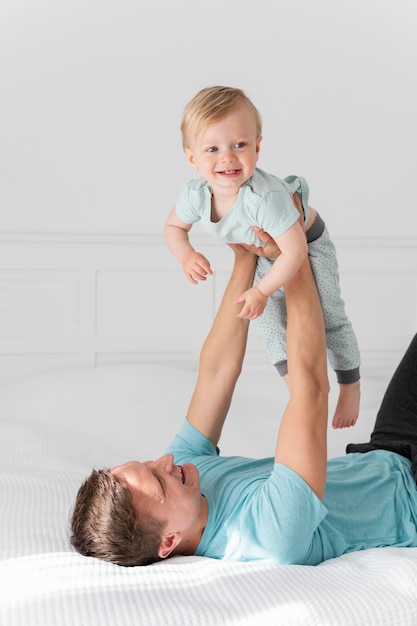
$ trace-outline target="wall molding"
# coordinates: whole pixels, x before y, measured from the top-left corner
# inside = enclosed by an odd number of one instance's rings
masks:
[[[193,241],[211,260],[215,273],[206,283],[193,286],[186,281],[166,245],[162,234],[130,233],[0,232],[0,384],[28,374],[47,369],[87,366],[102,366],[118,362],[178,362],[196,365],[201,345],[210,327],[231,271],[233,254],[227,246],[204,233],[193,236]],[[417,237],[394,238],[342,237],[333,239],[337,248],[343,297],[360,343],[364,371],[384,374],[392,370],[417,327]],[[262,348],[255,334],[251,331],[246,358],[252,362],[267,362]]]
[[[0,231],[0,243],[44,243],[95,244],[150,245],[159,244],[164,241],[162,234],[154,233],[121,233],[99,232],[83,232],[15,231]],[[349,237],[339,236],[333,236],[332,238],[337,248],[341,247],[345,248],[410,249],[417,249],[417,236],[389,237],[373,237],[353,236]],[[223,243],[204,233],[193,235],[193,241],[212,247],[224,247]]]

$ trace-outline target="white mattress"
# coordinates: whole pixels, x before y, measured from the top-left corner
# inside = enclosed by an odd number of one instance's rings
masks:
[[[129,624],[158,625],[270,624],[301,625],[388,625],[415,626],[417,622],[417,549],[384,548],[355,553],[312,567],[223,562],[199,557],[178,557],[147,567],[123,568],[77,555],[68,542],[68,523],[75,494],[82,479],[95,467],[111,466],[133,458],[144,460],[161,455],[183,419],[195,380],[195,371],[156,365],[124,365],[105,368],[64,371],[40,375],[0,388],[0,626],[118,626]],[[255,456],[272,456],[279,418],[286,400],[286,388],[271,367],[248,365],[241,377],[221,444],[222,453]],[[386,381],[365,379],[362,384],[362,415],[355,429],[329,432],[329,456],[342,455],[347,442],[367,439]]]

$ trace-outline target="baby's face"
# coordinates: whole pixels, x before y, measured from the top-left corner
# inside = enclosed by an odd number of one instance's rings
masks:
[[[223,195],[237,195],[239,189],[252,175],[255,169],[259,154],[261,138],[257,133],[255,120],[253,115],[246,105],[240,104],[222,119],[205,128],[196,136],[191,139],[189,148],[185,150],[187,158],[192,167],[200,172],[201,176],[211,184],[214,194],[219,193]]]

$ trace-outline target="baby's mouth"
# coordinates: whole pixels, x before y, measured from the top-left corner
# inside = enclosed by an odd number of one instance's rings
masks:
[[[227,169],[229,170],[225,170],[218,172],[219,174],[228,175],[234,175],[239,174],[241,170],[239,169]]]

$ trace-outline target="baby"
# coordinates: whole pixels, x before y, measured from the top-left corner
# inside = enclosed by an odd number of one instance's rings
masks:
[[[269,358],[289,385],[286,357],[286,312],[283,286],[296,273],[308,253],[322,303],[329,360],[336,374],[339,385],[339,397],[332,424],[336,428],[352,426],[358,419],[360,394],[360,356],[356,338],[349,320],[340,293],[336,251],[321,217],[308,204],[309,189],[305,180],[297,175],[281,179],[257,168],[262,136],[262,121],[259,112],[243,91],[235,88],[214,86],[202,90],[186,105],[181,126],[184,150],[188,161],[202,176],[188,182],[166,221],[165,235],[168,246],[181,265],[188,280],[195,285],[213,273],[206,257],[194,249],[189,240],[189,232],[194,222],[200,220],[208,231],[228,243],[240,243],[259,246],[264,245],[251,227],[257,226],[272,236],[281,252],[276,260],[259,257],[253,287],[242,294],[236,303],[243,303],[244,317],[256,321],[257,329]],[[300,225],[298,206],[302,209],[304,228]]]

